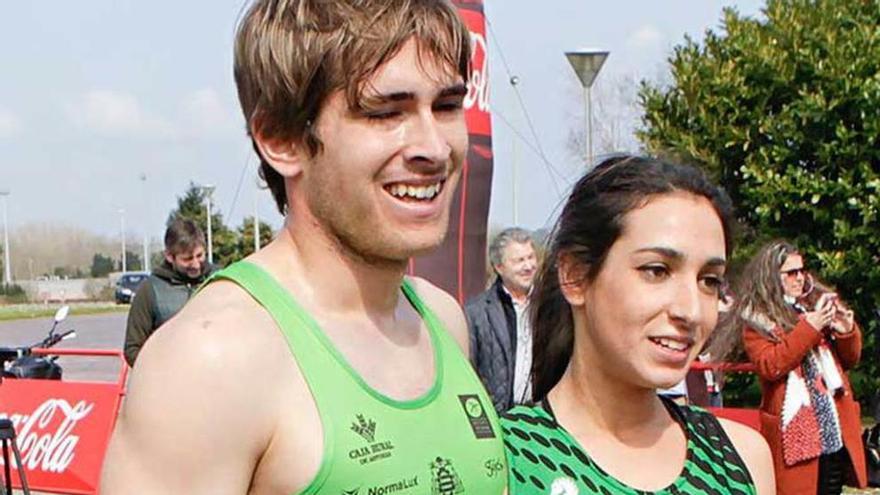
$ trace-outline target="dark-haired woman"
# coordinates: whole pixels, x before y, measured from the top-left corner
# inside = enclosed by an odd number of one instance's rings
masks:
[[[641,157],[618,157],[602,163],[576,184],[558,221],[547,258],[532,293],[533,362],[532,375],[534,405],[514,408],[503,419],[510,470],[510,493],[570,495],[599,494],[773,494],[773,474],[769,450],[758,432],[657,396],[656,390],[681,382],[716,323],[719,289],[723,281],[730,244],[731,207],[725,194],[695,169]]]
[[[865,461],[861,443],[860,411],[845,371],[858,363],[861,350],[861,334],[851,311],[831,291],[820,291],[819,284],[809,283],[815,290],[809,294],[804,293],[811,276],[805,270],[803,257],[793,245],[784,241],[774,241],[764,246],[752,259],[744,272],[734,313],[738,319],[733,325],[742,329],[743,344],[750,360],[756,365],[762,388],[761,429],[771,448],[776,472],[777,492],[782,495],[841,494],[843,482],[862,487],[866,484]]]

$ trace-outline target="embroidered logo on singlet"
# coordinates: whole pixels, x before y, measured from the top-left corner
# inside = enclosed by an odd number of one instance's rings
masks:
[[[376,424],[374,420],[368,420],[361,414],[356,415],[357,421],[351,425],[351,429],[362,437],[368,442],[372,443],[374,441]]]
[[[432,476],[432,495],[454,495],[464,493],[465,489],[459,476],[453,466],[451,460],[437,457],[430,465]]]
[[[486,470],[485,473],[488,478],[494,478],[499,475],[505,471],[505,464],[500,458],[494,457],[485,461],[484,466]]]
[[[478,395],[472,394],[460,395],[458,397],[472,429],[474,434],[477,439],[488,439],[495,438],[496,436],[488,416]]]
[[[361,487],[350,490],[343,490],[341,495],[388,495],[406,492],[413,488],[417,487],[419,484],[418,476],[413,476],[413,477],[402,479],[392,482],[374,486],[368,487],[365,492],[361,492]]]
[[[366,465],[381,460],[391,458],[395,447],[390,440],[376,440],[377,424],[374,420],[367,418],[361,414],[357,414],[356,419],[352,424],[351,431],[360,436],[366,443],[366,445],[350,450],[348,456],[353,461],[355,461],[362,465]]]

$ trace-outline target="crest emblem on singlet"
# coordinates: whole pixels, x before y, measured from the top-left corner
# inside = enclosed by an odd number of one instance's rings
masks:
[[[464,487],[459,476],[453,466],[451,460],[437,457],[430,465],[432,476],[432,495],[456,495],[464,492]]]

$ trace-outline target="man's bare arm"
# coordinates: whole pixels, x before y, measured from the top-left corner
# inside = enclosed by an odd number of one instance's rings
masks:
[[[135,493],[146,494],[186,493],[191,494],[247,494],[255,466],[271,437],[273,417],[259,405],[271,394],[267,380],[251,379],[246,371],[253,368],[253,354],[246,329],[251,327],[242,315],[247,313],[230,301],[231,291],[227,284],[218,284],[207,289],[189,304],[181,314],[155,333],[141,352],[129,383],[129,391],[108,450],[101,482],[101,492],[106,495]]]

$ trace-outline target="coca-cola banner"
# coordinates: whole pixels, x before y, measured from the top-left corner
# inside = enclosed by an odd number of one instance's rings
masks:
[[[31,488],[55,493],[88,494],[96,493],[103,459],[118,410],[121,394],[120,383],[63,382],[51,380],[5,379],[0,386],[0,417],[9,419],[13,422],[28,482]],[[20,486],[15,470],[12,476],[16,486]],[[17,468],[10,451],[12,467]]]
[[[435,252],[412,261],[410,271],[414,274],[428,279],[454,296],[463,304],[466,300],[484,289],[486,273],[485,258],[487,224],[491,189],[493,160],[489,106],[488,66],[485,21],[482,0],[456,0],[455,4],[471,32],[473,54],[471,79],[468,83],[468,93],[465,103],[470,142],[460,183],[453,200],[448,234],[444,242]]]

